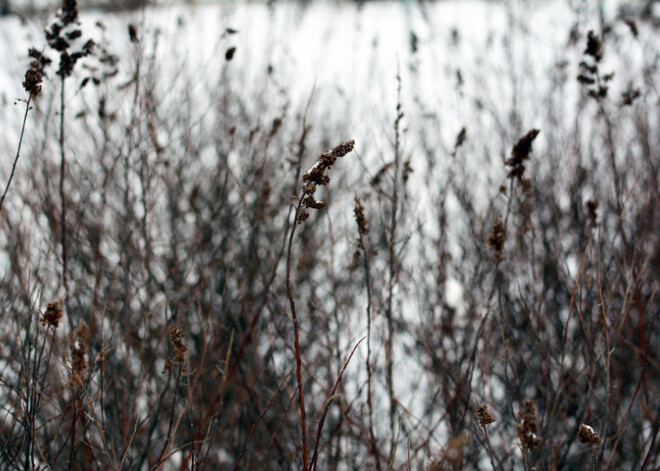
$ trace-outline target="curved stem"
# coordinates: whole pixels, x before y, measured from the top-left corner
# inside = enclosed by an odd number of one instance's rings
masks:
[[[308,456],[306,430],[305,407],[302,383],[302,365],[299,341],[299,328],[295,303],[290,286],[290,275],[292,244],[299,215],[302,205],[302,195],[299,199],[294,215],[294,220],[288,242],[286,262],[286,289],[291,309],[294,331],[294,343],[296,362],[296,374],[298,391],[299,395],[301,428],[303,452],[303,469],[308,469]]]
[[[26,107],[24,115],[23,122],[20,135],[15,158],[12,167],[11,171],[10,176],[7,183],[2,195],[0,198],[0,212],[1,212],[3,204],[10,185],[14,176],[17,163],[20,155],[20,151],[24,134],[26,122],[28,114],[30,108],[30,104],[32,97],[31,93],[26,103]]]

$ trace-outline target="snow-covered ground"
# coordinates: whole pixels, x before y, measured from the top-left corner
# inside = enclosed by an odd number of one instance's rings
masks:
[[[585,31],[600,29],[597,2],[583,2],[571,7],[569,1],[489,2],[462,0],[425,3],[403,2],[368,2],[362,8],[353,3],[316,2],[303,8],[297,4],[232,3],[158,6],[141,11],[108,14],[90,9],[81,14],[82,32],[120,58],[114,87],[129,81],[134,73],[134,54],[127,33],[128,23],[136,24],[145,54],[152,52],[159,66],[160,86],[168,87],[177,76],[185,84],[181,71],[188,71],[199,94],[186,92],[191,106],[207,117],[205,99],[228,78],[239,81],[246,106],[260,107],[266,93],[272,115],[285,108],[300,114],[313,95],[310,122],[325,122],[345,132],[336,139],[355,138],[357,153],[375,168],[386,163],[393,136],[392,128],[397,98],[397,75],[401,75],[403,150],[413,157],[413,187],[426,188],[429,165],[451,166],[450,153],[460,128],[467,127],[470,135],[463,170],[481,179],[472,185],[475,192],[483,191],[506,174],[502,164],[513,142],[530,128],[546,129],[554,126],[544,108],[560,75],[576,78]],[[25,25],[16,16],[0,18],[0,120],[1,181],[6,181],[17,145],[26,95],[21,85],[28,64],[28,47],[45,48],[43,31],[52,15],[31,17]],[[627,26],[616,18],[621,2],[605,2],[605,15],[625,40],[619,42],[617,54],[605,54],[602,70],[616,70],[616,79],[610,85],[614,97],[632,84],[639,85],[640,65],[652,62],[654,51],[640,47],[654,32],[639,24],[641,42],[624,33]],[[569,79],[562,105],[569,117],[574,113],[580,94],[577,82]],[[420,215],[433,202],[431,193],[421,192],[414,198]],[[73,114],[82,111],[74,98],[82,93],[90,103],[94,93],[88,89],[69,94]],[[122,95],[112,104],[120,110],[130,105],[130,95]],[[45,80],[44,94],[57,95],[56,80]],[[542,154],[548,136],[542,132],[534,146]],[[432,162],[421,157],[428,148],[437,149]],[[231,63],[224,60],[226,50],[237,48]],[[569,47],[571,30],[578,31],[577,44]],[[352,171],[359,172],[363,163],[351,160]],[[173,87],[168,93],[173,102],[179,99]],[[450,213],[456,204],[450,195],[447,203]],[[29,163],[19,162],[18,171],[25,171]],[[26,147],[34,142],[28,132]],[[87,73],[79,70],[78,81]],[[487,205],[488,194],[481,199]]]
[[[564,62],[567,76],[578,75],[576,49],[568,50],[569,32],[574,23],[582,37],[588,29],[599,30],[597,7],[586,2],[572,8],[564,1],[524,2],[483,2],[476,0],[462,0],[418,4],[410,2],[369,2],[360,8],[354,4],[318,2],[303,8],[291,3],[277,4],[273,9],[261,3],[184,6],[160,6],[137,12],[108,14],[87,10],[81,15],[83,31],[120,57],[118,84],[129,79],[132,73],[131,49],[126,30],[128,23],[136,24],[147,50],[158,36],[157,56],[163,77],[174,76],[183,69],[191,71],[200,82],[197,88],[212,88],[225,67],[224,54],[229,47],[237,47],[230,73],[244,85],[244,97],[256,96],[263,87],[270,66],[275,85],[285,91],[281,103],[301,113],[312,93],[322,109],[314,110],[328,122],[343,122],[357,142],[358,150],[378,155],[388,143],[381,138],[392,125],[396,101],[396,75],[401,75],[405,127],[437,122],[433,134],[425,134],[426,145],[449,149],[458,133],[485,106],[490,107],[479,125],[478,135],[499,132],[508,111],[515,108],[518,126],[513,128],[507,142],[501,142],[501,158],[512,140],[531,127],[543,128],[545,118],[536,104],[545,101],[552,86],[552,70]],[[0,132],[0,145],[3,155],[11,155],[17,143],[23,109],[18,100],[26,98],[21,83],[28,64],[27,48],[45,48],[43,33],[49,18],[31,17],[25,25],[16,17],[0,18],[0,100],[3,128]],[[617,69],[617,80],[611,85],[615,95],[635,80],[634,74],[645,53],[631,38],[617,56],[606,54],[603,68]],[[411,151],[419,146],[418,133],[407,133],[404,142]],[[606,17],[614,19],[620,2],[606,2]],[[577,96],[577,84],[567,97],[566,110],[573,109]],[[53,81],[44,85],[45,92],[56,93]],[[478,158],[471,162],[478,167],[489,164]],[[8,161],[0,170],[1,176],[7,177]],[[546,138],[541,134],[537,145],[542,147]],[[103,30],[94,25],[100,20],[105,25]],[[620,30],[626,26],[619,22],[614,25]],[[238,31],[227,35],[227,27]]]

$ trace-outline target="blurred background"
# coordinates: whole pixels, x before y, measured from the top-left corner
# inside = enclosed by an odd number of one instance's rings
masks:
[[[659,2],[604,1],[206,2],[79,2],[64,47],[52,40],[62,34],[60,2],[0,1],[0,183],[13,179],[0,213],[0,465],[1,469],[301,469],[304,448],[319,450],[319,469],[566,469],[659,469],[660,370],[657,290],[660,277]],[[325,151],[353,138],[356,148],[336,162],[316,197],[329,205],[300,224],[294,219],[304,175]],[[301,359],[307,421],[300,420],[296,360]],[[26,70],[43,74],[39,95],[25,90]],[[296,345],[290,298],[298,308],[300,345]]]

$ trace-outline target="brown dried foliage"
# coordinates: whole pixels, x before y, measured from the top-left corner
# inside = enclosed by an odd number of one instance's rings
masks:
[[[480,425],[484,427],[496,421],[494,417],[488,409],[488,405],[484,403],[480,405],[477,409],[475,414]]]
[[[68,383],[69,387],[75,388],[82,384],[84,373],[86,372],[88,365],[87,355],[88,347],[87,345],[89,333],[89,329],[87,324],[83,321],[72,333],[70,339],[71,371],[70,379]]]
[[[522,403],[522,409],[518,414],[522,421],[518,426],[518,433],[523,449],[530,451],[534,450],[540,446],[542,441],[540,437],[538,436],[539,430],[534,403],[531,399],[525,398]]]
[[[62,310],[59,302],[55,302],[53,303],[49,303],[45,312],[42,316],[41,321],[43,325],[57,329],[60,321],[62,317]]]

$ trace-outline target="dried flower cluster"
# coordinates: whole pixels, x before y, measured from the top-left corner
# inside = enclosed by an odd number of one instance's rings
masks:
[[[408,158],[404,163],[404,165],[402,173],[402,180],[404,184],[408,182],[410,175],[410,174],[414,172],[414,170],[412,166],[410,158]]]
[[[33,60],[30,65],[30,68],[26,71],[25,78],[23,82],[23,86],[28,93],[33,97],[38,96],[42,88],[41,84],[43,79],[43,71],[39,60]]]
[[[369,233],[368,219],[366,217],[364,213],[364,209],[360,199],[356,196],[355,198],[354,215],[356,223],[358,227],[358,239],[357,237],[358,246],[353,255],[353,268],[359,265],[361,258],[361,252],[365,250],[364,236]]]
[[[476,414],[475,414],[478,420],[479,424],[483,427],[496,421],[494,417],[490,412],[486,403],[480,405],[477,409]]]
[[[60,319],[62,318],[62,310],[58,301],[53,303],[49,303],[47,307],[46,312],[42,314],[41,321],[42,325],[55,328],[58,328]]]
[[[138,39],[137,30],[134,24],[129,24],[128,27],[129,40],[133,43],[137,43]]]
[[[173,370],[173,365],[177,364],[181,364],[185,362],[185,355],[189,348],[184,344],[183,340],[185,337],[185,332],[181,329],[177,327],[173,327],[170,331],[170,341],[175,352],[173,357],[168,357],[165,363],[163,373],[167,371],[171,373]]]
[[[171,342],[175,350],[175,355],[172,359],[173,363],[181,363],[185,361],[185,354],[189,348],[182,342],[185,337],[185,332],[181,329],[177,327],[171,328],[170,334]]]
[[[45,32],[46,38],[48,43],[51,48],[59,52],[60,56],[60,64],[57,74],[64,78],[69,77],[71,74],[75,65],[78,60],[89,55],[93,52],[94,43],[91,39],[86,41],[81,47],[77,48],[73,47],[74,42],[77,42],[82,36],[82,32],[79,26],[78,12],[76,0],[63,0],[61,9],[57,12],[57,18],[53,21]]]
[[[603,55],[603,47],[602,42],[598,36],[590,29],[587,36],[587,45],[584,54],[592,57],[595,62],[601,62]]]
[[[302,177],[304,183],[302,188],[303,192],[301,199],[302,208],[306,208],[319,210],[325,207],[326,203],[315,199],[314,194],[318,186],[323,186],[328,184],[330,180],[326,172],[333,166],[337,159],[344,156],[353,150],[354,146],[354,140],[350,140],[339,145],[321,155],[316,164],[307,172]],[[298,214],[297,225],[303,222],[309,217],[309,213],[305,209],[301,209]]]
[[[360,200],[356,195],[355,199],[354,214],[356,222],[358,227],[358,231],[360,238],[364,235],[369,234],[368,220],[364,213],[364,208]]]
[[[503,222],[501,215],[498,215],[497,219],[493,226],[491,234],[488,239],[488,243],[495,251],[494,258],[495,262],[500,262],[504,260],[503,252],[504,246],[506,239],[506,229]]]
[[[453,150],[454,156],[458,150],[459,149],[463,146],[466,140],[467,136],[467,131],[465,127],[463,127],[460,131],[456,138],[454,146],[454,152]]]
[[[588,223],[589,227],[593,228],[597,226],[599,201],[593,197],[586,202]]]
[[[593,430],[593,428],[585,424],[580,424],[578,431],[578,439],[580,443],[591,445],[594,452],[597,450],[600,445],[602,440],[598,433]]]
[[[72,370],[70,379],[68,383],[69,387],[74,387],[82,383],[82,375],[88,367],[87,357],[88,326],[84,321],[72,332],[70,340],[71,366]]]
[[[27,92],[31,94],[32,97],[39,95],[42,89],[41,85],[45,74],[44,71],[47,66],[52,62],[49,58],[44,55],[42,51],[41,51],[33,47],[28,50],[28,56],[32,58],[29,69],[26,72],[23,86]]]
[[[532,150],[532,144],[533,142],[540,132],[538,129],[532,129],[517,141],[512,150],[511,157],[506,161],[506,165],[510,167],[508,175],[509,178],[517,178],[522,181],[525,169],[524,161],[528,159]]]
[[[541,440],[538,436],[538,425],[535,411],[535,407],[531,399],[525,398],[522,403],[522,409],[518,414],[522,421],[518,426],[519,427],[518,434],[521,440],[521,444],[524,450],[528,451],[532,451],[541,445]]]
[[[612,73],[600,76],[599,65],[603,57],[603,45],[601,40],[593,31],[589,31],[587,37],[587,45],[584,51],[585,58],[579,63],[580,71],[577,80],[587,88],[589,96],[595,99],[601,99],[606,97],[608,93],[608,84],[614,76]]]
[[[641,90],[630,85],[630,88],[621,94],[621,106],[631,106],[641,95]]]

